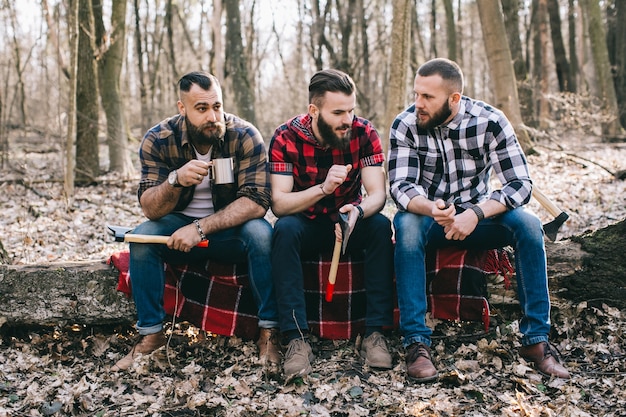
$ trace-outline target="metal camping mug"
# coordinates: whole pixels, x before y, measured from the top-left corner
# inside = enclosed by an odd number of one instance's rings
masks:
[[[213,159],[211,168],[212,170],[212,177],[215,184],[228,184],[234,182],[233,161],[232,157],[228,158],[221,158]]]

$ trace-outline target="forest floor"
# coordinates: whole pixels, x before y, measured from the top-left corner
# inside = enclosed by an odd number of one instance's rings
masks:
[[[442,377],[436,383],[421,385],[406,380],[404,358],[398,333],[389,333],[389,345],[395,362],[392,371],[374,371],[358,361],[358,341],[314,341],[316,357],[311,375],[291,381],[266,373],[256,361],[256,347],[252,341],[208,335],[184,323],[168,324],[171,338],[167,348],[143,359],[128,372],[110,372],[110,366],[132,346],[132,328],[5,328],[0,320],[0,416],[257,416],[622,416],[626,415],[626,311],[602,302],[572,302],[551,288],[553,307],[553,331],[551,338],[573,376],[569,381],[544,378],[519,356],[519,313],[514,288],[502,292],[501,281],[492,281],[489,288],[504,295],[492,298],[492,327],[485,334],[478,323],[430,322],[434,326],[433,353]],[[0,173],[0,241],[4,248],[4,263],[31,264],[92,260],[100,262],[126,246],[112,241],[105,224],[135,225],[144,220],[136,200],[137,178],[126,180],[104,175],[97,186],[78,188],[70,206],[63,197],[60,145],[29,136],[11,142],[9,165]],[[540,153],[528,156],[536,185],[570,216],[558,237],[563,240],[608,226],[626,218],[626,182],[613,175],[626,168],[626,143],[602,143],[587,126],[583,128],[542,137],[535,144]],[[534,199],[530,205],[545,222],[552,218]],[[386,212],[392,216],[394,208],[386,207]]]

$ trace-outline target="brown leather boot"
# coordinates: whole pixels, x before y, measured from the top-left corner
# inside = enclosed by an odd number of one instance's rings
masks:
[[[422,343],[413,343],[406,348],[406,353],[405,355],[408,377],[412,380],[420,383],[433,381],[438,378],[438,372],[432,362],[429,347]]]
[[[564,379],[570,379],[570,373],[559,362],[559,358],[556,349],[546,342],[540,342],[535,344],[522,347],[519,352],[521,357],[530,362],[534,363],[536,369],[542,374],[549,377],[553,376]]]
[[[142,355],[148,354],[161,347],[167,342],[163,331],[161,331],[156,333],[142,336],[140,340],[133,347],[130,352],[116,363],[111,369],[113,371],[126,370],[132,365],[135,359]]]
[[[259,360],[262,365],[279,365],[281,361],[281,350],[279,332],[278,328],[261,328],[259,337],[256,343],[259,350]]]

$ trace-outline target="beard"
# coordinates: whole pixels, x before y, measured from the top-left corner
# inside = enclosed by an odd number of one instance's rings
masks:
[[[200,126],[195,125],[187,118],[185,118],[185,122],[188,134],[191,142],[197,145],[207,145],[211,146],[217,143],[225,134],[225,125],[223,122],[207,123]],[[208,134],[204,131],[209,128],[213,129]]]
[[[317,123],[318,130],[325,144],[331,148],[338,149],[346,149],[351,141],[352,135],[351,125],[347,125],[345,124],[335,128],[325,121],[320,113]],[[344,129],[348,129],[345,134],[340,134],[335,131]]]
[[[446,102],[434,113],[430,117],[428,121],[421,122],[419,118],[419,114],[417,108],[416,111],[417,121],[418,127],[428,130],[438,126],[444,123],[452,113],[447,99]]]

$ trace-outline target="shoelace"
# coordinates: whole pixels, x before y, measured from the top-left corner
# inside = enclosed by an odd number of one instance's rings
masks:
[[[300,339],[295,339],[295,343],[289,343],[288,349],[286,354],[285,357],[288,358],[295,355],[296,353],[301,355],[305,355],[305,341]]]
[[[409,364],[415,361],[420,357],[424,357],[430,360],[430,356],[428,348],[424,344],[420,343],[415,343],[408,348],[406,356],[406,360]]]
[[[374,333],[370,337],[371,342],[372,346],[376,347],[380,347],[386,349],[386,344],[382,335]]]

